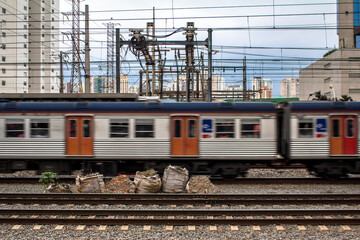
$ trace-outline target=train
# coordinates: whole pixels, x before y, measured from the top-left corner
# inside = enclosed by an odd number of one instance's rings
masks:
[[[265,102],[227,102],[209,103],[201,102],[187,103],[153,102],[27,102],[5,101],[0,103],[0,172],[11,172],[25,170],[35,170],[39,173],[47,171],[68,174],[75,170],[83,170],[89,172],[98,172],[112,176],[124,172],[129,173],[145,169],[153,168],[160,172],[169,164],[184,166],[193,174],[219,175],[229,178],[244,176],[251,167],[261,165],[271,167],[301,165],[307,168],[313,175],[329,178],[336,178],[360,173],[360,159],[359,124],[360,102],[287,102],[280,104]]]

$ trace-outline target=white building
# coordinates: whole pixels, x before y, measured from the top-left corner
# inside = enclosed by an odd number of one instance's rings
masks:
[[[264,98],[271,98],[272,96],[273,84],[271,79],[264,79],[261,77],[254,77],[252,81],[251,82],[252,90],[255,91],[259,91],[259,92],[255,94],[255,98],[259,99],[265,96]],[[266,91],[267,93],[268,94],[260,94],[260,90],[262,91]],[[269,91],[270,92],[272,93],[269,94]]]
[[[1,31],[0,46],[1,67],[0,76],[0,93],[58,93],[60,88],[59,73],[59,68],[58,64],[59,60],[59,0],[4,0],[0,2],[0,33]]]
[[[288,77],[284,79],[283,79],[281,83],[280,84],[280,96],[284,98],[295,98],[299,97],[299,82],[298,78],[294,77]]]

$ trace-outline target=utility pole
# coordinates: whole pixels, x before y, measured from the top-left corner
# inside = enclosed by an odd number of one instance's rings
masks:
[[[212,31],[214,31],[210,28],[209,30],[208,28],[208,97],[208,102],[212,102]]]
[[[81,66],[80,47],[80,14],[81,16],[80,7],[80,0],[72,0],[72,31],[71,35],[72,43],[72,67],[70,83],[70,93],[82,93],[83,91],[82,81],[81,76],[81,69],[80,64]]]
[[[87,5],[85,5],[85,93],[90,93],[90,45],[89,26],[89,6]]]
[[[180,86],[179,81],[179,70],[178,65],[177,54],[178,54],[176,50],[175,51],[175,58],[177,73],[176,91],[176,101],[179,102],[180,100],[180,95],[179,84]]]
[[[64,82],[63,67],[63,53],[64,52],[60,51],[60,93],[64,93]]]
[[[185,44],[186,52],[186,101],[189,102],[191,101],[191,91],[194,89],[190,87],[193,86],[193,76],[192,76],[194,65],[194,47],[193,43],[195,34],[194,22],[189,22],[187,23],[186,34],[186,46]]]
[[[120,69],[121,65],[120,60],[120,30],[118,27],[116,30],[116,93],[120,93],[121,75]]]
[[[247,99],[247,81],[246,66],[246,57],[244,57],[243,62],[243,101],[246,101]]]
[[[155,64],[153,64],[152,67],[152,83],[151,92],[151,96],[154,96],[155,94]],[[153,7],[153,17],[152,34],[152,39],[153,41],[157,40],[155,38],[155,7]],[[152,61],[155,62],[155,46],[153,46],[152,49]]]

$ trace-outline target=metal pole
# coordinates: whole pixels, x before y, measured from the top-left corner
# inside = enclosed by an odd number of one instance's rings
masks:
[[[178,102],[180,101],[180,97],[179,86],[180,85],[179,82],[179,70],[178,66],[177,53],[175,49],[175,56],[176,66],[177,72],[176,70],[177,74],[177,84],[176,97],[176,101]],[[180,51],[179,49],[178,51]]]
[[[247,85],[246,87],[247,83],[246,68],[246,57],[244,57],[243,62],[243,101],[246,101],[247,99]]]
[[[152,66],[152,83],[151,96],[154,96],[155,94],[155,62]],[[152,35],[152,40],[155,41],[155,7],[153,7],[153,19],[152,34],[153,36]],[[155,46],[153,46],[152,49],[152,59],[154,63],[155,61]]]
[[[90,46],[89,27],[89,6],[87,5],[85,5],[85,93],[90,93]]]
[[[209,30],[208,28],[208,97],[207,101],[210,102],[212,102],[212,31],[214,31],[210,28]]]
[[[116,93],[120,93],[121,73],[120,72],[120,30],[118,27],[116,30]]]
[[[64,52],[60,51],[60,93],[64,93],[64,82],[63,67],[63,53]]]
[[[143,88],[143,71],[138,72],[140,73],[139,88],[139,96],[141,92],[142,96],[143,95],[142,91],[143,92],[142,86]]]

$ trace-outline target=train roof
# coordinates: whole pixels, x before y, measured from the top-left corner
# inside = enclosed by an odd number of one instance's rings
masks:
[[[175,113],[178,112],[182,113],[187,112],[191,113],[204,112],[269,112],[267,113],[276,112],[277,105],[273,103],[228,103],[224,102],[218,103],[173,103],[151,102],[76,102],[5,102],[0,104],[0,112],[58,112],[132,112],[171,112]]]
[[[290,111],[295,112],[360,112],[360,102],[290,102],[286,105],[290,107]]]

